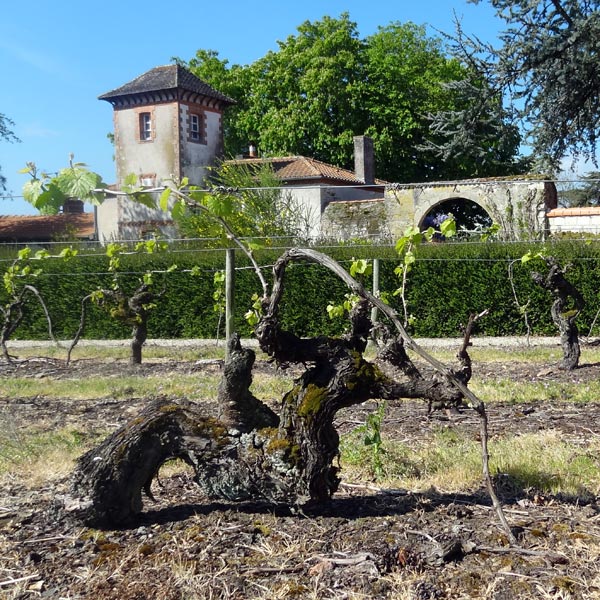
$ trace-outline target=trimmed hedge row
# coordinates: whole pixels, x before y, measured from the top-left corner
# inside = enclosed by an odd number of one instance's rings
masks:
[[[520,257],[529,250],[541,250],[529,244],[488,243],[484,244],[439,243],[420,247],[417,263],[410,273],[407,298],[410,313],[416,317],[411,329],[416,336],[437,337],[458,335],[470,312],[480,312],[488,307],[490,314],[480,322],[479,332],[486,335],[519,335],[527,332],[524,316],[514,301],[513,286],[521,305],[527,305],[527,315],[533,334],[556,334],[550,315],[551,296],[531,281],[531,270],[545,269],[541,262],[521,263]],[[219,327],[219,316],[213,307],[213,272],[224,268],[224,251],[204,252],[187,250],[175,253],[122,256],[121,262],[123,286],[134,290],[146,270],[163,271],[175,262],[178,268],[174,272],[154,275],[157,288],[163,292],[151,314],[148,333],[155,338],[215,338]],[[56,337],[68,339],[73,336],[79,324],[82,298],[95,289],[111,286],[111,275],[107,273],[108,259],[102,254],[76,257],[68,261],[51,259],[44,262],[44,272],[34,282],[42,294],[52,318]],[[328,271],[320,266],[301,263],[288,268],[282,315],[284,326],[300,335],[337,334],[344,328],[343,320],[329,320],[326,309],[328,303],[341,303],[347,290],[344,285]],[[600,277],[600,244],[571,241],[548,244],[542,252],[553,255],[563,264],[572,263],[568,276],[584,297],[588,305],[578,320],[582,333],[587,334],[597,312]],[[352,257],[381,257],[380,290],[392,291],[400,285],[394,271],[398,263],[391,249],[366,247],[330,248],[326,251],[347,266]],[[261,290],[258,280],[241,253],[236,253],[236,329],[246,336],[252,334],[243,316],[250,305],[252,294]],[[127,338],[131,332],[97,307],[90,305],[85,336],[91,339]],[[24,339],[47,339],[46,321],[37,302],[31,299],[23,323],[13,337]],[[280,252],[272,250],[259,253],[257,257],[261,265],[273,264]],[[391,296],[391,304],[401,312],[400,297]],[[199,266],[201,274],[193,275],[188,271]],[[507,270],[512,262],[512,285]]]

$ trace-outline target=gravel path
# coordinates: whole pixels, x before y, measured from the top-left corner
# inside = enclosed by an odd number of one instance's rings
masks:
[[[560,346],[560,339],[556,337],[537,337],[516,336],[494,337],[482,337],[472,336],[472,344],[477,347],[500,347],[504,346],[519,347],[535,346],[540,347]],[[203,339],[148,339],[145,346],[170,347],[201,347],[213,345],[223,345],[225,340]],[[454,348],[459,346],[462,338],[417,338],[416,342],[426,348]],[[100,346],[115,347],[126,346],[130,344],[131,339],[117,340],[89,340],[81,339],[77,345],[82,346]],[[55,344],[48,340],[10,340],[7,345],[10,348],[39,347],[48,347]],[[243,345],[249,347],[257,347],[258,343],[256,339],[247,338],[242,340]],[[68,347],[70,340],[62,340],[58,342],[63,346]]]

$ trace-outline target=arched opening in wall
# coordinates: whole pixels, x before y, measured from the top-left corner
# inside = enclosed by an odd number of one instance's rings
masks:
[[[493,224],[493,220],[487,212],[480,205],[473,201],[465,198],[452,198],[443,201],[432,207],[423,219],[420,225],[420,229],[424,230],[431,226],[437,228],[452,213],[456,222],[458,232],[462,232],[463,235],[475,234],[485,231]]]

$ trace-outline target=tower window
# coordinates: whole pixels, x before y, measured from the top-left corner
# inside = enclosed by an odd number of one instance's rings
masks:
[[[187,121],[188,127],[188,141],[199,143],[205,143],[204,134],[204,123],[202,114],[194,113],[189,112]]]
[[[152,140],[152,120],[150,112],[143,112],[139,114],[140,140],[143,141],[148,141]]]
[[[198,114],[192,114],[190,118],[190,135],[191,139],[196,140],[200,139],[200,119]]]

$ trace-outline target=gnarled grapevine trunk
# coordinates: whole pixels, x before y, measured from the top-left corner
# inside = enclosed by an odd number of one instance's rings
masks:
[[[564,277],[566,269],[561,268],[553,257],[548,257],[546,260],[549,270],[545,277],[537,272],[532,273],[532,280],[552,293],[554,300],[551,309],[552,319],[559,331],[563,353],[563,359],[559,367],[566,370],[572,370],[578,367],[580,355],[580,347],[576,322],[577,317],[586,304],[580,292]]]
[[[149,286],[142,284],[127,301],[128,311],[127,320],[133,322],[130,360],[130,364],[142,364],[142,348],[147,338],[148,328],[148,306],[152,303],[156,295],[149,290]]]
[[[144,412],[80,459],[73,479],[72,494],[77,497],[81,518],[97,524],[123,523],[132,519],[142,508],[142,496],[162,463],[171,458],[180,458],[194,468],[196,481],[208,497],[232,500],[263,500],[298,505],[328,500],[339,485],[338,468],[334,463],[339,454],[339,437],[334,425],[335,414],[341,409],[374,398],[397,400],[403,398],[421,398],[436,407],[461,404],[470,373],[466,339],[460,357],[462,370],[455,372],[447,369],[432,375],[423,375],[407,356],[403,336],[382,326],[384,343],[376,361],[367,361],[363,355],[372,326],[369,316],[369,302],[377,302],[335,262],[317,252],[295,250],[285,253],[274,267],[274,282],[272,294],[264,300],[263,315],[256,331],[261,348],[279,364],[304,364],[306,369],[284,396],[278,414],[255,397],[249,390],[255,357],[253,351],[241,347],[237,336],[232,337],[218,395],[218,417],[207,416],[192,402],[158,401],[150,404]],[[305,340],[280,328],[278,315],[286,266],[293,260],[316,260],[333,270],[362,298],[350,313],[350,331],[340,338],[318,337]],[[384,305],[384,313],[393,320],[396,314]]]
[[[47,321],[49,336],[56,343],[52,329],[52,322],[47,308],[39,291],[33,286],[25,284],[19,293],[14,295],[6,305],[0,308],[2,315],[0,326],[0,346],[3,356],[7,361],[11,360],[7,346],[7,342],[20,325],[24,317],[24,308],[28,294],[33,294],[40,304],[44,312]]]

